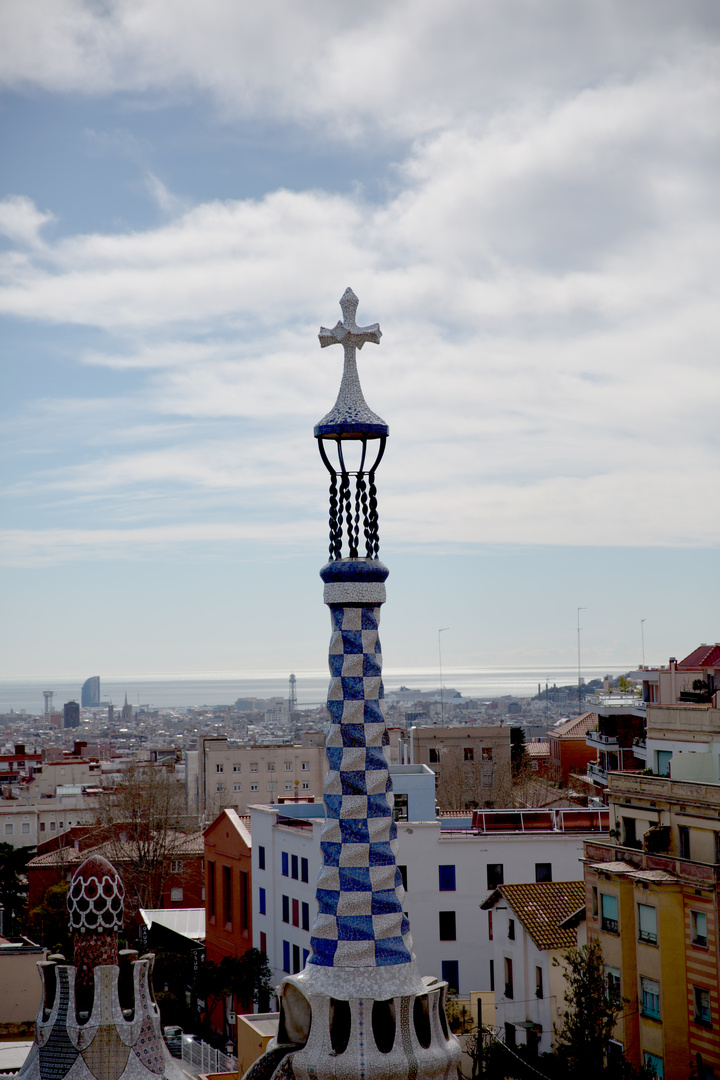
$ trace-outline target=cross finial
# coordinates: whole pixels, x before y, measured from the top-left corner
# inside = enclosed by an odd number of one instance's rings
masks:
[[[367,341],[379,344],[382,333],[377,323],[364,327],[358,327],[355,321],[359,300],[349,286],[345,291],[340,301],[343,320],[338,322],[332,330],[321,326],[319,334],[320,343],[323,348],[336,343],[342,343],[345,348],[356,348],[361,349]]]

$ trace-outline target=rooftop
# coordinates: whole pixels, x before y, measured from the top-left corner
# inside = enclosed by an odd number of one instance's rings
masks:
[[[577,943],[576,930],[560,926],[583,907],[585,902],[585,889],[583,881],[565,882],[543,882],[500,886],[482,906],[491,908],[502,896],[512,909],[539,949],[558,949],[574,947]]]
[[[598,719],[597,712],[586,712],[575,718],[568,720],[552,729],[548,733],[550,737],[583,738],[588,731],[597,727]]]

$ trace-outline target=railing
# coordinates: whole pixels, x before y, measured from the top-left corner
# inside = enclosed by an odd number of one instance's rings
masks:
[[[604,769],[596,763],[590,762],[587,766],[587,771],[588,775],[593,777],[607,784],[607,770]]]
[[[234,1056],[225,1054],[201,1040],[194,1040],[182,1038],[182,1060],[189,1065],[198,1073],[213,1073],[238,1072],[238,1061]]]
[[[604,746],[617,745],[618,740],[617,735],[605,735],[596,730],[591,730],[586,733],[586,743]]]

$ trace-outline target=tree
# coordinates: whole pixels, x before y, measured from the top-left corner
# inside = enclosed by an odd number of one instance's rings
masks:
[[[96,824],[106,838],[105,851],[110,861],[116,864],[122,875],[129,905],[151,909],[160,907],[172,860],[179,853],[186,838],[185,800],[183,787],[169,768],[143,763],[135,763],[125,770],[114,791],[100,807]]]
[[[66,900],[70,882],[62,881],[47,888],[40,903],[29,912],[29,930],[34,940],[52,952],[61,953],[70,959],[73,951],[72,935],[70,930]]]
[[[511,726],[510,731],[511,759],[511,769],[513,780],[515,780],[527,762],[528,758],[525,742],[525,734],[524,729],[518,726]]]
[[[26,867],[32,852],[32,848],[16,848],[6,843],[0,843],[0,903],[4,912],[4,934],[11,936],[24,931],[27,914],[27,884]]]
[[[259,1004],[262,1011],[266,1010],[272,988],[272,972],[265,953],[253,948],[249,950],[240,958],[224,957],[219,964],[205,960],[199,969],[195,983],[196,996],[206,1001],[206,1019],[208,1026],[219,1008],[224,1019],[224,1004],[231,996],[237,1003],[240,1011],[249,1011],[253,1004]]]
[[[561,962],[565,966],[566,988],[564,999],[567,1007],[564,1013],[562,1027],[555,1029],[559,1076],[576,1077],[591,1080],[609,1075],[616,1079],[632,1077],[639,1080],[653,1076],[648,1070],[630,1065],[619,1053],[609,1066],[606,1060],[608,1044],[621,1011],[628,1001],[608,992],[601,943],[594,942],[563,954]]]

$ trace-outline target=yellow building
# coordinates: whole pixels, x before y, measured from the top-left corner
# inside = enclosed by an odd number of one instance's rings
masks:
[[[610,828],[615,841],[585,844],[585,878],[588,939],[602,941],[609,991],[628,1000],[614,1034],[631,1062],[653,1065],[659,1077],[687,1077],[693,1067],[699,1079],[720,1076],[720,997],[718,993],[717,881],[720,870],[720,786],[619,772],[609,777]]]

